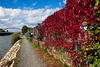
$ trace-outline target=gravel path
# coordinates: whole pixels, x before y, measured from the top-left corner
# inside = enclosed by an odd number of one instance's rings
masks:
[[[43,59],[40,59],[40,57],[33,48],[33,47],[28,41],[24,35],[22,46],[21,44],[20,58],[20,62],[18,66],[19,67],[46,67],[46,65],[43,61]]]

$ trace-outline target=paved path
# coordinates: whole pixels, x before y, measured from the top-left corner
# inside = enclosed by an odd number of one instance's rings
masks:
[[[20,62],[18,66],[19,67],[46,67],[46,65],[43,61],[43,59],[40,59],[40,57],[35,51],[32,46],[28,41],[24,35],[22,46],[21,44],[20,58]]]

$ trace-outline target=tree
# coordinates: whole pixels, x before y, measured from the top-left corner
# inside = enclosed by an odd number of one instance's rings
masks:
[[[28,30],[28,28],[25,24],[22,28],[22,33],[25,34]]]
[[[8,33],[8,30],[7,31]]]
[[[1,27],[0,30],[2,30]]]
[[[0,32],[6,32],[4,30],[0,28]]]
[[[34,28],[28,27],[29,32],[32,28],[33,29]]]

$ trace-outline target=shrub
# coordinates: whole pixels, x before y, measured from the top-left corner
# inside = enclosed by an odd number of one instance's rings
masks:
[[[13,45],[16,41],[20,39],[19,35],[20,34],[16,32],[12,34],[11,37],[11,44]]]

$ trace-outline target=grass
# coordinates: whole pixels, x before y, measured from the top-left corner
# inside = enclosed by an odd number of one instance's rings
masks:
[[[20,50],[19,50],[16,55],[16,58],[14,59],[14,63],[13,67],[18,67],[18,64],[20,60]]]
[[[22,43],[23,39],[21,39],[20,41],[20,45]]]
[[[54,55],[50,55],[47,51],[47,50],[40,47],[40,45],[39,45],[32,41],[33,42],[30,41],[28,37],[27,36],[27,40],[29,40],[29,41],[33,46],[33,47],[35,50],[40,56],[44,61],[45,62],[46,62],[47,67],[70,67],[65,64],[61,63],[60,59],[57,59],[52,56]]]
[[[20,48],[19,50],[16,54],[16,58],[14,59],[14,63],[13,67],[18,67],[18,65],[20,61]],[[23,39],[21,39],[20,42],[21,45]]]

